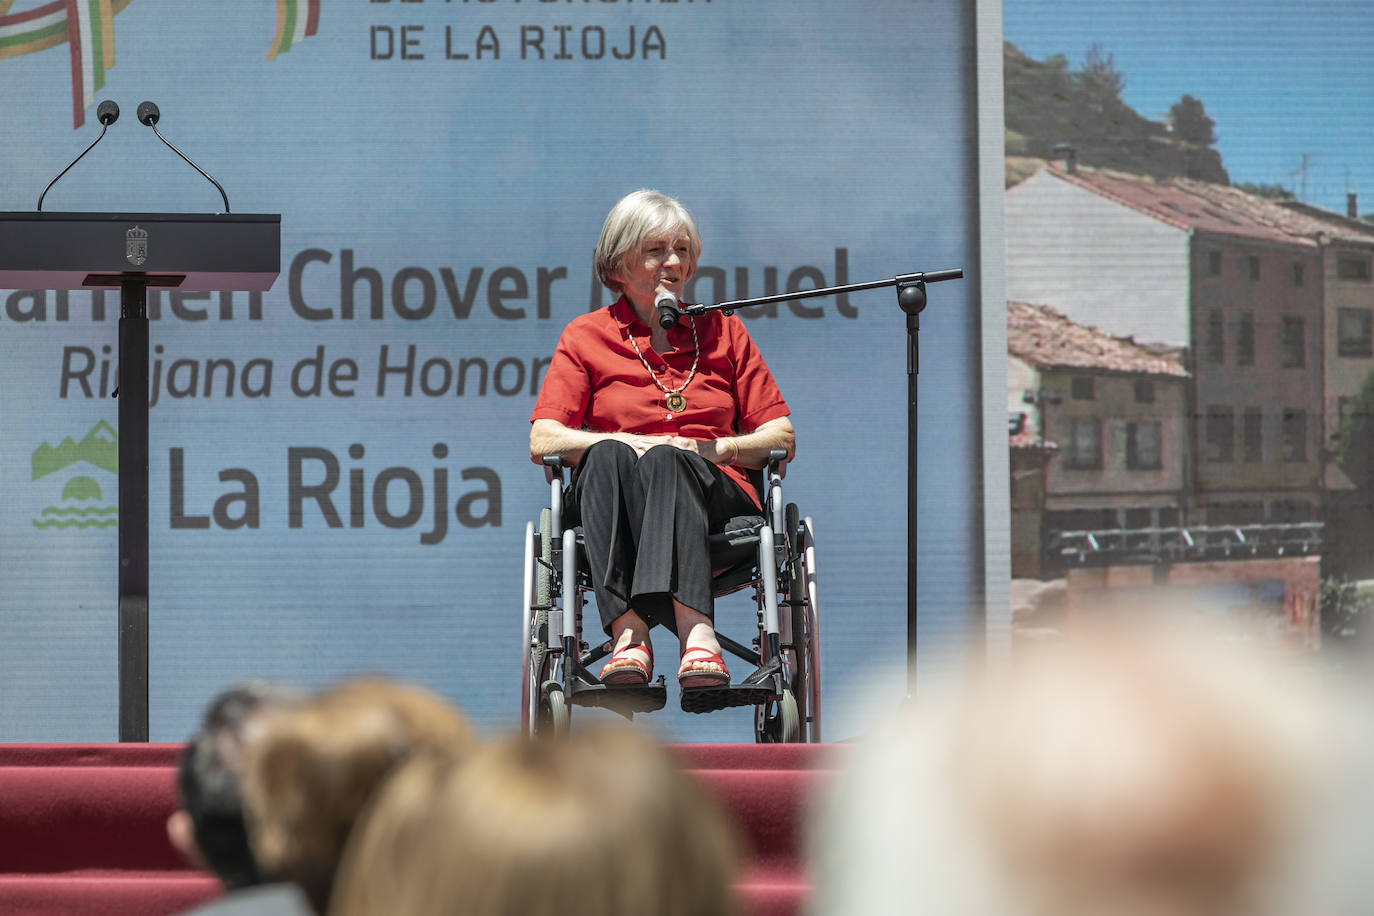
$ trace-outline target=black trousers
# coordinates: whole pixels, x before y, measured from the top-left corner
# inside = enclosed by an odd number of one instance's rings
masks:
[[[610,635],[612,622],[632,608],[651,626],[658,623],[676,633],[673,599],[713,619],[712,570],[709,553],[709,532],[733,516],[760,514],[749,496],[716,466],[699,455],[668,445],[654,446],[639,458],[627,443],[605,439],[588,448],[575,468],[565,498],[565,523],[582,525],[586,556],[603,627]]]

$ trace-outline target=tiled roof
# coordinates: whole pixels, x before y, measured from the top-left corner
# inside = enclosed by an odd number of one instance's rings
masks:
[[[1187,179],[1173,179],[1172,183],[1184,190],[1208,201],[1228,213],[1241,214],[1248,218],[1265,223],[1287,234],[1315,239],[1321,236],[1332,239],[1369,245],[1374,244],[1374,227],[1351,220],[1340,215],[1302,204],[1288,205],[1251,194],[1238,188]]]
[[[1305,214],[1335,228],[1335,237],[1345,240],[1358,241],[1368,244],[1374,244],[1374,225],[1362,218],[1354,218],[1320,208],[1295,200],[1286,200],[1277,202],[1286,209]]]
[[[1303,233],[1279,227],[1265,208],[1263,214],[1255,212],[1256,208],[1239,206],[1227,195],[1200,194],[1200,188],[1211,188],[1234,193],[1254,201],[1271,203],[1233,188],[1180,179],[1156,180],[1148,177],[1102,169],[1079,168],[1071,174],[1053,162],[1047,167],[1051,174],[1177,228],[1235,236],[1263,241],[1315,247],[1315,240]],[[1274,203],[1274,209],[1283,210]]]
[[[1009,353],[1038,368],[1085,369],[1147,375],[1184,377],[1188,375],[1178,354],[1158,345],[1141,345],[1128,338],[1115,337],[1098,330],[1077,324],[1049,306],[1012,301],[1007,304],[1008,325],[1007,334]]]

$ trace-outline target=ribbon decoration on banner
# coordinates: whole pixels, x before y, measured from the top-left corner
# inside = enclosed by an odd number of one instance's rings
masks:
[[[278,54],[285,53],[308,36],[315,35],[318,25],[320,0],[305,0],[305,10],[301,9],[301,0],[277,0],[276,5],[277,14],[276,31],[271,48],[266,59],[273,60]]]
[[[105,73],[115,64],[113,17],[133,0],[55,0],[24,12],[8,14],[12,0],[0,0],[0,58],[13,57],[50,48],[67,41],[70,47],[72,80],[74,129],[84,125],[84,111],[95,104],[95,93],[105,86]]]
[[[95,94],[105,86],[105,74],[115,63],[113,16],[127,7],[133,0],[53,0],[26,11],[10,13],[14,0],[0,0],[0,58],[14,57],[47,49],[66,42],[70,47],[74,130],[84,124],[86,110],[95,105]],[[276,0],[276,32],[267,59],[271,60],[316,32],[320,11],[319,0]]]

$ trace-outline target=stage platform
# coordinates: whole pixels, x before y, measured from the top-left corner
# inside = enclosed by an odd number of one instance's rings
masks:
[[[107,743],[103,744],[0,744],[0,913],[17,916],[168,916],[219,895],[214,877],[186,866],[167,840],[164,824],[176,805],[175,770],[180,744]],[[750,853],[739,887],[748,916],[790,916],[800,912],[809,891],[804,859],[806,822],[844,761],[843,745],[713,745],[674,745],[687,771],[703,781],[738,824]]]

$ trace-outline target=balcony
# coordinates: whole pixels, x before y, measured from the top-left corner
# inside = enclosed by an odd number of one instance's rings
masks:
[[[1065,566],[1137,565],[1215,560],[1230,560],[1320,555],[1323,522],[1301,522],[1235,525],[1129,529],[1068,530],[1048,533],[1048,553]]]

